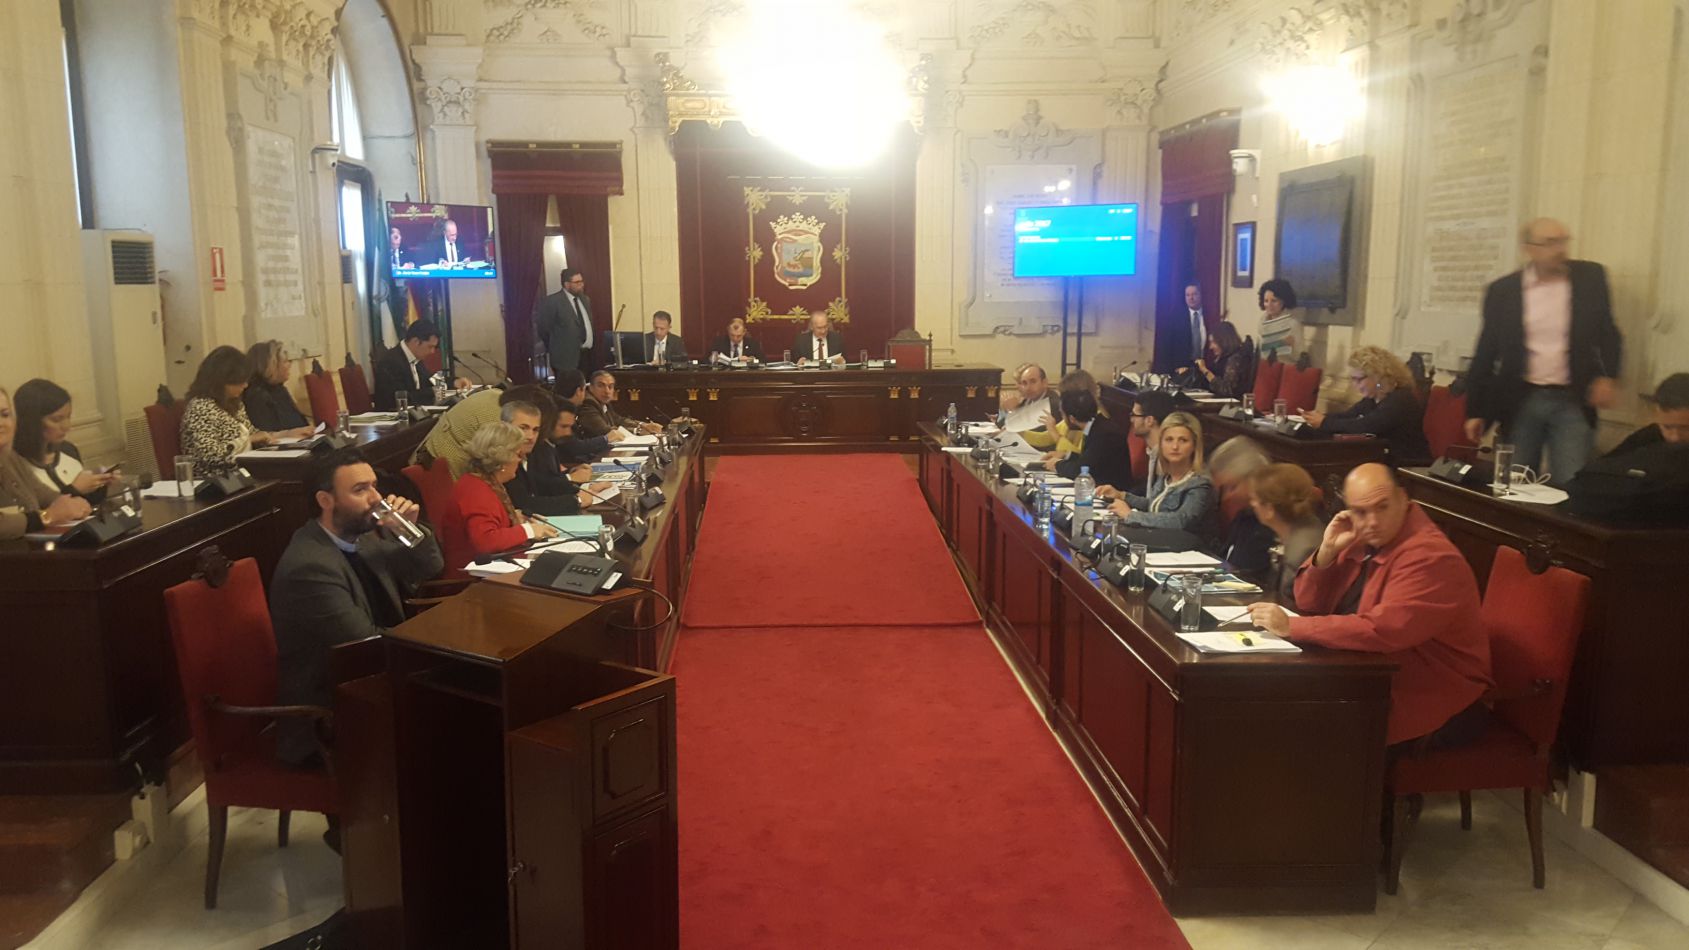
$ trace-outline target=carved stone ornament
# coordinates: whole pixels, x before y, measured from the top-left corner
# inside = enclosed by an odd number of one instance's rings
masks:
[[[1095,33],[1096,5],[1092,0],[999,0],[984,5],[988,11],[997,11],[968,30],[968,40],[973,45],[1000,45],[1004,37],[1013,37],[1024,47],[1049,47],[1058,48],[1090,46],[1097,42]]]
[[[680,67],[672,62],[670,55],[666,52],[659,52],[652,58],[658,67],[659,84],[664,92],[689,92],[698,90],[696,83],[686,76]]]
[[[285,75],[282,61],[271,54],[267,43],[260,42],[254,64],[254,73],[247,77],[249,82],[263,98],[263,110],[266,121],[274,123],[279,121],[281,97],[290,89]]]
[[[425,89],[424,98],[431,110],[434,123],[444,125],[472,125],[474,121],[475,87],[448,75]]]
[[[1460,61],[1469,61],[1479,58],[1498,31],[1510,23],[1519,13],[1526,0],[1456,0],[1448,16],[1436,20],[1436,33],[1441,41],[1454,48]]]
[[[1176,40],[1181,39],[1203,26],[1212,24],[1232,13],[1234,8],[1240,6],[1241,0],[1184,0],[1179,5],[1171,31],[1171,39]]]
[[[684,43],[689,47],[698,47],[708,45],[708,40],[714,25],[737,17],[744,12],[743,0],[707,0],[690,19]]]
[[[1132,77],[1110,94],[1104,103],[1114,112],[1116,119],[1126,124],[1135,125],[1149,124],[1151,111],[1159,100],[1158,83]]]
[[[1058,126],[1041,115],[1040,102],[1034,98],[1026,101],[1026,111],[1014,127],[1006,130],[996,130],[995,135],[1003,146],[1012,150],[1016,159],[1035,160],[1047,157],[1051,149],[1071,144],[1077,138],[1074,133],[1061,130]]]
[[[1289,65],[1304,64],[1313,61],[1314,43],[1324,27],[1319,14],[1306,9],[1292,8],[1277,17],[1259,25],[1255,45],[1258,55],[1265,64],[1276,69]]]
[[[521,42],[521,37],[530,22],[537,22],[539,12],[563,11],[576,28],[588,39],[599,41],[609,38],[611,34],[609,27],[595,16],[595,12],[604,6],[603,0],[482,0],[488,11],[502,11],[503,17],[486,31],[485,42],[490,45]],[[556,33],[548,28],[538,36],[540,42],[559,43],[560,38],[548,39],[544,32]],[[489,18],[500,16],[499,12],[489,12]]]

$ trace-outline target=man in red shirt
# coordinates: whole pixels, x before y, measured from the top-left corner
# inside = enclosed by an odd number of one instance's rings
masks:
[[[1386,740],[1392,746],[1423,738],[1429,746],[1447,747],[1475,740],[1481,733],[1488,713],[1480,698],[1492,684],[1487,634],[1479,619],[1480,596],[1474,574],[1462,555],[1410,498],[1387,466],[1371,463],[1353,469],[1344,483],[1348,509],[1336,515],[1325,531],[1320,548],[1300,569],[1295,584],[1296,602],[1308,616],[1290,617],[1279,606],[1259,602],[1249,608],[1255,625],[1293,642],[1384,654],[1397,663]]]

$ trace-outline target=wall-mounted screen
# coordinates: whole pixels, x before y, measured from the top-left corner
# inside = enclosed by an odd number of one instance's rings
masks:
[[[497,277],[492,211],[491,207],[390,201],[387,205],[387,229],[386,252],[393,277],[397,279],[484,279]]]
[[[1139,229],[1138,204],[1095,204],[1091,205],[1064,205],[1017,208],[1015,212],[1014,276],[1018,278],[1046,277],[1125,276],[1136,273],[1136,245]]]

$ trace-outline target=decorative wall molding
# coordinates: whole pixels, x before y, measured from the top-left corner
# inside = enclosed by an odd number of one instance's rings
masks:
[[[1176,41],[1182,39],[1203,26],[1211,24],[1228,16],[1241,4],[1242,0],[1184,0],[1178,6],[1178,11],[1174,16],[1170,31],[1169,40]]]
[[[1035,98],[1026,101],[1026,111],[1013,128],[996,130],[993,134],[1002,146],[1011,150],[1017,160],[1035,160],[1047,157],[1052,149],[1068,145],[1074,142],[1077,137],[1075,133],[1062,130],[1053,122],[1042,116],[1040,102]]]
[[[522,36],[531,23],[540,22],[539,14],[553,11],[565,13],[573,24],[583,35],[592,40],[601,41],[610,37],[612,31],[596,14],[604,5],[604,0],[483,0],[484,7],[490,11],[499,11],[490,15],[504,17],[485,31],[485,43],[495,45],[523,42]],[[541,43],[561,43],[561,36],[548,26],[535,38]]]
[[[263,99],[263,110],[266,121],[273,123],[279,122],[281,97],[291,88],[286,78],[282,61],[271,55],[268,42],[259,41],[258,52],[254,62],[254,72],[247,76],[248,81]]]
[[[1438,19],[1435,26],[1438,39],[1452,47],[1461,61],[1469,61],[1479,58],[1488,47],[1498,31],[1513,21],[1527,0],[1455,0],[1455,4],[1449,15]]]
[[[1015,38],[1020,46],[1060,48],[1091,46],[1097,44],[1095,4],[1090,0],[1000,0],[985,4],[989,16],[969,29],[967,39],[972,46],[1001,45],[1003,40]]]
[[[655,55],[653,60],[658,67],[659,85],[664,92],[689,92],[698,90],[697,84],[684,74],[680,66],[672,62],[670,55],[666,52],[660,52]]]
[[[475,86],[464,82],[455,77],[447,76],[425,87],[423,99],[431,109],[433,123],[437,125],[474,125]]]
[[[1254,50],[1263,63],[1274,69],[1290,65],[1307,63],[1313,60],[1315,42],[1325,28],[1322,17],[1311,9],[1291,8],[1275,18],[1261,22],[1255,26]],[[1248,32],[1240,29],[1240,35],[1234,35],[1234,43]]]
[[[1105,105],[1112,110],[1116,119],[1124,124],[1133,125],[1149,125],[1151,112],[1160,99],[1159,80],[1149,80],[1134,77],[1129,79],[1106,97]]]
[[[725,20],[737,18],[744,12],[743,0],[706,0],[690,19],[688,29],[685,36],[685,44],[690,47],[706,45],[716,24]]]

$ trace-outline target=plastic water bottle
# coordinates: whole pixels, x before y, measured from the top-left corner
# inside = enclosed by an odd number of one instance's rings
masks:
[[[948,405],[946,412],[946,427],[948,432],[954,436],[958,431],[958,410],[956,404],[953,402]]]
[[[1074,482],[1074,513],[1070,535],[1077,538],[1083,531],[1085,524],[1093,518],[1093,503],[1096,485],[1095,480],[1090,474],[1088,466],[1082,466]]]

